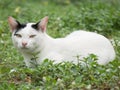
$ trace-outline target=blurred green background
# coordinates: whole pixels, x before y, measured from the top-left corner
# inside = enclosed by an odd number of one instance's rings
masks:
[[[80,88],[83,90],[119,90],[120,88],[120,0],[0,0],[0,90],[64,90],[79,90]],[[7,20],[9,16],[11,16],[15,18],[22,23],[34,22],[38,22],[39,21],[45,16],[49,16],[49,22],[47,28],[47,33],[54,38],[63,37],[71,32],[79,29],[84,30],[96,32],[101,34],[105,36],[112,41],[113,44],[116,52],[116,60],[111,63],[105,66],[98,66],[95,64],[96,68],[92,63],[90,68],[86,68],[82,69],[81,67],[73,65],[73,64],[66,63],[65,65],[61,65],[56,66],[47,61],[41,65],[42,66],[38,69],[34,70],[26,68],[24,62],[23,63],[23,58],[20,53],[16,50],[12,44],[11,35],[9,28],[9,26]],[[56,80],[62,80],[60,84],[56,84],[59,82]],[[48,79],[45,82],[44,79]],[[61,77],[56,77],[57,75]]]

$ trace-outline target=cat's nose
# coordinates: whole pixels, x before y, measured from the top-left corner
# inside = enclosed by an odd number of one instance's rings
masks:
[[[27,44],[27,42],[22,42],[22,46],[24,46],[24,48]]]

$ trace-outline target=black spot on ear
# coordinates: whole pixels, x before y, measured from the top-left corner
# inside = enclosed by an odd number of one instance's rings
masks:
[[[17,27],[17,31],[18,30],[22,28],[26,27],[26,24],[20,24],[17,20],[16,22],[18,23]]]
[[[38,24],[39,26],[40,21],[37,23],[32,25],[31,27],[37,30],[39,30]]]
[[[17,21],[16,21],[18,24],[16,28],[16,30],[14,34],[14,35],[23,28],[27,27],[26,26],[26,24],[21,24]]]

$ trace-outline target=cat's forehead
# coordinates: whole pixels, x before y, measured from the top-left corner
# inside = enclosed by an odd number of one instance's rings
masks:
[[[27,30],[28,29],[36,29],[31,26],[35,25],[35,23],[28,23],[27,22],[26,27],[22,28]]]
[[[26,24],[22,24],[21,27],[20,27],[15,31],[15,35],[17,33],[32,33],[37,31],[38,30],[34,30],[36,29],[31,26],[35,24],[36,23],[28,23]]]

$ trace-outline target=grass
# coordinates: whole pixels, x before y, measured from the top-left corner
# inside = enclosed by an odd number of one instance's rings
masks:
[[[40,0],[42,1],[36,0],[37,1],[29,0],[20,0],[22,1],[16,0],[12,0],[14,1],[8,0],[0,0],[0,56],[0,90],[80,90],[119,90],[120,88],[120,37],[119,39],[120,31],[120,9],[119,4],[120,6],[120,1],[118,0],[78,0],[74,1],[70,0]],[[97,32],[107,37],[111,40],[113,41],[113,43],[116,53],[116,59],[112,62],[108,64],[105,66],[101,66],[96,63],[95,60],[96,57],[93,55],[89,55],[91,56],[84,58],[84,62],[89,64],[89,66],[86,65],[84,66],[79,63],[78,65],[74,65],[73,63],[65,62],[58,64],[54,65],[52,61],[46,60],[40,65],[35,68],[27,68],[20,53],[16,50],[12,44],[11,38],[11,33],[10,33],[7,21],[8,16],[12,16],[16,18],[18,20],[22,22],[37,22],[42,18],[45,16],[49,16],[48,30],[47,33],[56,38],[57,37],[63,37],[69,33],[75,30],[82,29],[90,31]]]

